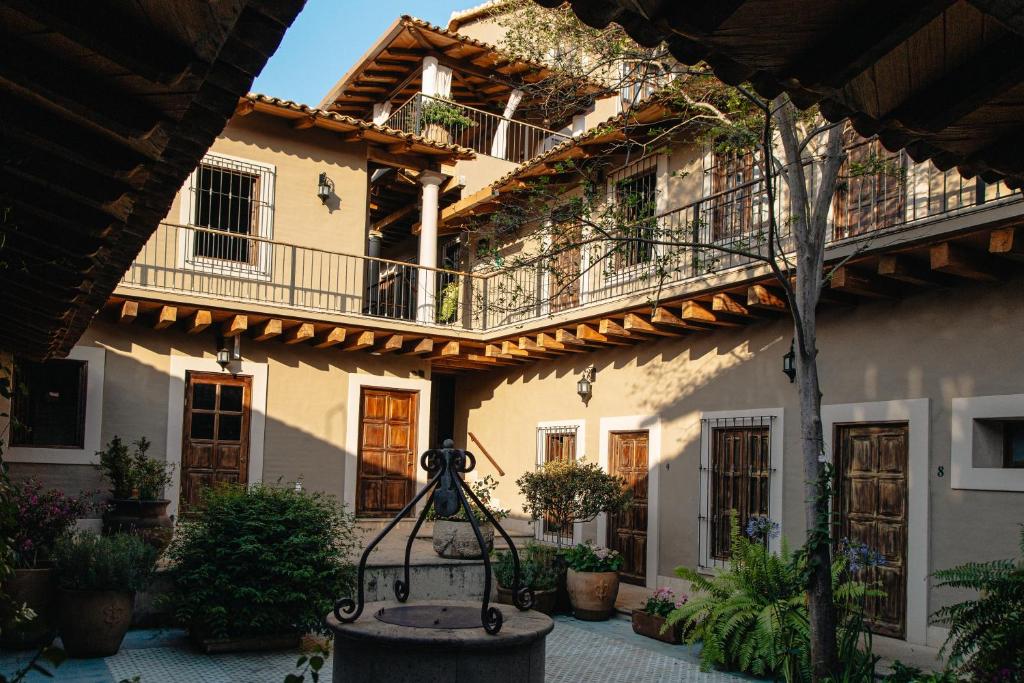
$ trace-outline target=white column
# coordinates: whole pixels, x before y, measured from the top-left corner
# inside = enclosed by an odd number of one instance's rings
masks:
[[[452,69],[439,64],[438,59],[432,56],[425,56],[422,61],[421,92],[426,95],[443,99],[451,99],[451,89]]]
[[[425,267],[418,269],[417,288],[417,320],[422,323],[433,323],[435,319],[435,298],[436,276],[434,271],[426,268],[437,268],[437,258],[439,201],[439,187],[444,175],[435,171],[422,171],[419,178],[422,185],[422,200],[420,226],[418,264]]]

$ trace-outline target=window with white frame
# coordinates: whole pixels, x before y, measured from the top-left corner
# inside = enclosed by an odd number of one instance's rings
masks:
[[[1024,491],[1024,394],[953,398],[952,407],[952,440],[951,447],[952,487],[958,489]]]
[[[578,422],[552,425],[548,424],[537,427],[537,468],[553,462],[574,462],[580,454],[580,441],[582,437],[582,426]],[[571,545],[575,543],[574,528],[561,529],[555,520],[545,517],[537,521],[535,534],[538,540],[554,544]]]
[[[781,501],[776,500],[781,482],[777,470],[777,445],[773,444],[780,435],[776,415],[738,415],[705,417],[701,421],[700,522],[699,545],[700,566],[706,568],[724,567],[730,558],[731,522],[734,515],[743,533],[752,518],[766,517],[777,523]]]
[[[658,202],[658,157],[652,155],[617,170],[609,176],[609,212],[617,239],[611,243],[610,265],[613,271],[621,272],[639,268],[651,262],[655,256],[654,240],[656,233],[656,221]]]
[[[214,272],[266,272],[269,266],[269,244],[263,241],[272,238],[273,226],[275,174],[274,166],[215,154],[207,154],[189,178],[183,197],[181,222],[199,229],[187,233],[184,248],[184,259],[189,263]]]

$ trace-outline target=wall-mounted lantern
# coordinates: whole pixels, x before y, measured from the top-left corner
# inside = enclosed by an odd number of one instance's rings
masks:
[[[596,376],[596,368],[592,363],[582,373],[577,383],[577,392],[586,406],[592,396],[593,383]]]
[[[329,198],[333,195],[334,189],[334,183],[328,176],[326,172],[321,172],[319,175],[317,190],[317,195],[322,203],[326,204]]]
[[[233,350],[227,349],[227,343],[225,337],[218,337],[218,349],[216,353],[216,361],[221,368],[226,371],[232,362],[241,360],[240,341],[240,336],[233,336]]]
[[[792,384],[795,380],[796,373],[795,362],[795,349],[793,340],[791,340],[791,345],[789,350],[783,357],[783,372],[789,379]]]

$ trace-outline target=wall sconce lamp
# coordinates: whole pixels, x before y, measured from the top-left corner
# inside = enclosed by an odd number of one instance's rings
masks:
[[[796,373],[795,362],[795,349],[793,340],[791,340],[791,345],[789,350],[783,357],[783,372],[789,379],[792,384],[795,380]]]
[[[591,363],[583,372],[577,383],[577,392],[586,406],[592,396],[592,386],[596,376],[596,367]]]
[[[317,187],[317,196],[325,205],[334,192],[334,183],[328,176],[326,172],[320,172]]]
[[[216,361],[221,368],[226,371],[232,362],[241,360],[240,343],[240,336],[233,336],[233,350],[228,350],[226,340],[223,336],[218,338],[218,350],[216,354]]]

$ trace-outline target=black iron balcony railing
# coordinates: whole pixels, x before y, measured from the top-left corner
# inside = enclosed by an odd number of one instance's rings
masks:
[[[386,122],[389,127],[423,136],[431,140],[446,143],[455,143],[481,154],[517,163],[523,163],[567,139],[567,135],[555,132],[521,121],[511,119],[450,101],[420,93],[413,96],[394,112]]]

